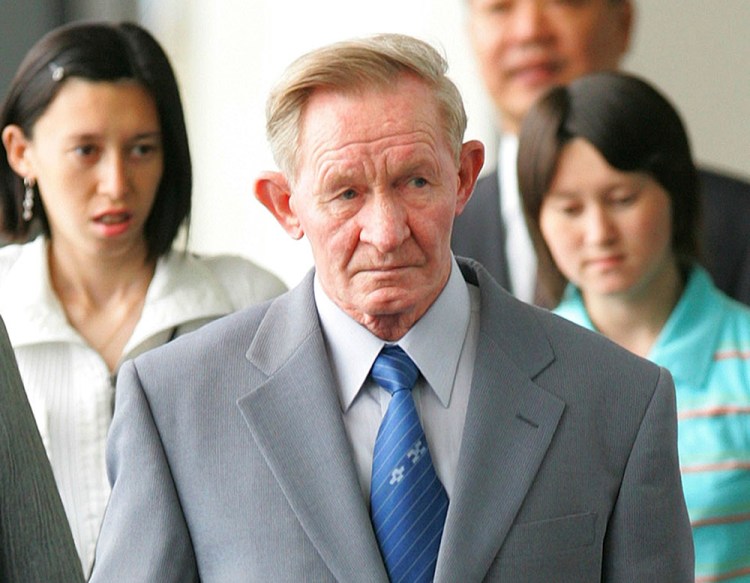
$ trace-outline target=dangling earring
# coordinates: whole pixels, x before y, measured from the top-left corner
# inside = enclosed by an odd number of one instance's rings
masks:
[[[23,182],[25,188],[25,192],[23,202],[23,208],[22,217],[26,222],[30,222],[33,217],[34,195],[35,180],[32,178],[24,177]]]

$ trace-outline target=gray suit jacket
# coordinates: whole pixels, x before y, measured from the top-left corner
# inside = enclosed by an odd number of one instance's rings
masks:
[[[387,582],[387,578],[359,485],[314,302],[311,273],[297,288],[269,302],[222,319],[126,364],[121,370],[108,449],[108,468],[113,488],[97,551],[92,582],[179,582],[300,581]],[[479,285],[481,296],[480,339],[458,466],[435,576],[435,581],[585,582],[692,581],[693,567],[691,534],[682,494],[677,458],[674,389],[669,373],[558,317],[517,301],[505,292],[477,264],[461,262],[465,279]]]
[[[717,286],[728,295],[750,306],[750,237],[748,233],[750,222],[750,184],[729,176],[706,170],[700,170],[701,185],[702,225],[699,242],[701,246],[702,261]],[[500,196],[497,170],[478,181],[471,199],[462,214],[456,219],[452,236],[452,247],[455,254],[475,259],[480,262],[503,287],[510,290],[510,283],[505,241],[506,235],[500,212]]]
[[[13,351],[4,324],[0,318],[0,580],[4,583],[71,583],[83,581],[81,566],[49,462],[23,387]]]

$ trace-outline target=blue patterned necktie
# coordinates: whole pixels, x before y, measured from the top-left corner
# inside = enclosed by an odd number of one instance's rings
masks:
[[[370,501],[373,526],[390,579],[393,583],[404,582],[430,582],[433,578],[448,505],[447,495],[435,472],[424,433],[415,406],[411,391],[419,374],[417,367],[399,346],[386,346],[376,359],[371,372],[372,378],[393,396],[379,428],[374,450]]]

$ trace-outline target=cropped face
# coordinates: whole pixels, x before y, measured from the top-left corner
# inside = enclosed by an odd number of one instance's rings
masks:
[[[566,84],[578,77],[597,70],[616,69],[628,47],[632,17],[632,6],[628,0],[613,2],[609,0],[468,0],[470,8],[469,30],[473,48],[484,83],[502,120],[504,131],[518,133],[522,119],[536,99],[553,85]]]
[[[577,138],[568,143],[563,149],[549,190],[542,203],[540,215],[540,229],[553,258],[563,275],[580,289],[585,299],[600,296],[639,297],[650,293],[676,273],[677,261],[671,247],[672,233],[671,201],[669,195],[654,179],[643,173],[622,172],[610,166],[596,148],[587,141]]]
[[[394,332],[384,323],[398,320],[401,331],[421,317],[443,289],[451,270],[450,238],[454,217],[465,207],[483,160],[483,146],[477,142],[465,143],[458,163],[448,144],[435,101],[428,86],[406,76],[389,88],[347,93],[319,90],[309,100],[303,114],[298,172],[290,190],[289,215],[282,221],[293,236],[308,236],[322,288],[339,307],[376,334],[387,339]]]
[[[69,246],[77,251],[99,254],[124,254],[145,249],[144,226],[153,204],[163,173],[162,141],[159,118],[154,100],[140,85],[129,82],[93,82],[72,78],[67,80],[55,98],[33,127],[32,136],[16,135],[9,151],[15,152],[14,170],[23,176],[32,177],[36,180],[50,227],[51,239],[54,246]]]

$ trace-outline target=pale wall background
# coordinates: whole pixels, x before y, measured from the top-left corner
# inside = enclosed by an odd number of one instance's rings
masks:
[[[464,0],[252,0],[47,0],[46,5],[66,4],[66,20],[86,17],[139,18],[159,38],[172,59],[180,81],[187,113],[195,171],[194,213],[189,243],[192,249],[207,253],[228,252],[247,256],[281,276],[290,286],[297,282],[312,263],[306,241],[292,242],[252,195],[252,183],[259,170],[274,168],[264,140],[264,97],[285,66],[304,51],[335,40],[384,31],[405,32],[432,42],[446,54],[451,66],[451,75],[464,95],[470,119],[467,138],[480,138],[488,146],[490,162],[495,156],[495,137],[491,112],[478,80],[465,33]],[[698,161],[750,177],[750,0],[635,0],[638,9],[635,39],[625,67],[655,82],[675,101],[688,125]],[[12,6],[33,6],[25,0],[0,0],[0,44],[8,45],[8,31],[29,24],[28,11],[15,23],[5,17],[20,12]],[[1,53],[7,66],[8,50]]]
[[[306,241],[293,242],[253,198],[251,185],[258,171],[274,167],[265,145],[263,110],[266,92],[289,62],[304,51],[331,41],[381,31],[407,32],[440,46],[450,60],[452,76],[465,96],[470,119],[468,137],[484,140],[494,159],[495,139],[491,110],[480,86],[467,41],[462,0],[383,0],[374,3],[357,0],[229,0],[183,3],[172,0],[175,6],[155,1],[143,3],[145,21],[159,35],[174,58],[185,94],[196,169],[195,210],[190,242],[194,250],[242,253],[274,271],[292,286],[312,264]],[[644,0],[638,2],[636,33],[625,67],[654,81],[673,99],[689,126],[696,156],[700,161],[750,177],[750,2],[744,0]]]

